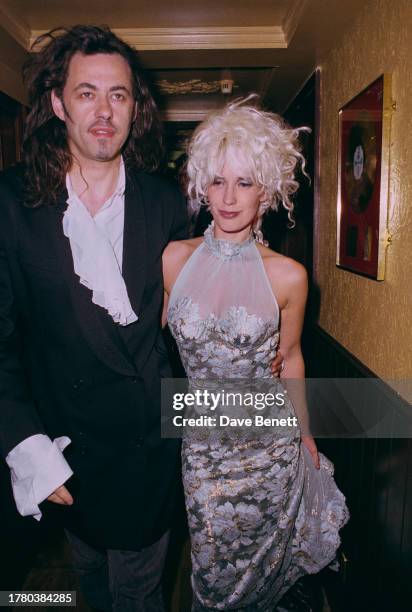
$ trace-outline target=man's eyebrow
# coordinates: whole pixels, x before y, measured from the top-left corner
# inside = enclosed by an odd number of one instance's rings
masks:
[[[90,83],[86,82],[81,82],[83,83],[80,83],[76,86],[74,91],[85,88],[90,89],[96,91],[98,88],[94,85]],[[109,88],[109,91],[120,91],[118,90],[126,91],[129,95],[130,93],[129,89],[126,86],[118,84],[120,85],[115,85]]]
[[[129,89],[124,85],[117,85],[110,87],[109,91],[113,91],[122,90],[128,92],[126,93],[130,93]]]
[[[75,91],[82,88],[86,88],[94,90],[98,89],[97,88],[96,86],[87,82],[82,82],[75,87]]]

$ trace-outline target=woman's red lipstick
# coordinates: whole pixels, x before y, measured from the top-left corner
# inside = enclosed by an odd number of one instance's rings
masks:
[[[226,219],[230,219],[234,218],[241,213],[237,212],[238,211],[229,211],[219,210],[219,215],[224,218]]]

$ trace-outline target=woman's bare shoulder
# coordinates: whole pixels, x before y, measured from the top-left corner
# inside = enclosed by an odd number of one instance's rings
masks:
[[[260,244],[257,244],[261,256],[270,279],[281,279],[286,282],[293,284],[305,284],[307,281],[307,273],[305,267],[295,260],[291,258],[276,252],[271,249]]]
[[[173,241],[168,244],[164,252],[164,258],[171,259],[179,259],[189,257],[193,252],[203,241],[203,237],[198,237],[200,238],[195,238],[176,241]]]
[[[169,293],[181,270],[194,251],[198,248],[203,240],[203,238],[196,238],[177,241],[173,241],[168,244],[163,254],[162,262],[163,266],[163,274],[165,290]]]
[[[178,241],[173,241],[168,244],[163,254],[163,272],[164,286],[166,293],[170,295],[170,293],[179,274],[186,262],[193,253],[200,245],[204,238],[195,238]]]

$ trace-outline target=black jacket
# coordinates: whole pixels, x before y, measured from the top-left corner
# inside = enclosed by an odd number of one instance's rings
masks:
[[[178,479],[178,445],[176,440],[165,440],[160,437],[160,375],[170,375],[165,349],[160,334],[160,316],[163,294],[161,255],[169,240],[185,238],[187,219],[183,200],[173,186],[160,177],[138,174],[126,180],[123,273],[131,304],[140,320],[126,327],[116,325],[106,311],[92,303],[90,290],[81,285],[74,271],[70,245],[62,230],[62,216],[66,206],[67,192],[63,192],[55,207],[26,208],[21,201],[21,169],[11,169],[0,177],[0,448],[4,457],[17,444],[30,435],[45,432],[52,438],[66,434],[73,440],[64,453],[74,473],[67,485],[75,500],[72,507],[59,507],[46,501],[42,505],[42,511],[59,513],[67,527],[89,542],[103,547],[136,550],[151,544],[168,528]]]

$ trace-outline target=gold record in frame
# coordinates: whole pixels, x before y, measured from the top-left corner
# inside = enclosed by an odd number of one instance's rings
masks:
[[[356,122],[352,125],[349,135],[349,145],[347,149],[345,168],[345,175],[346,191],[351,208],[358,213],[362,213],[366,210],[370,203],[374,188],[376,175],[377,152],[376,147],[377,137],[374,123],[365,116],[365,120]]]
[[[394,104],[391,94],[391,75],[383,74],[339,110],[339,147],[338,170],[337,227],[337,266],[349,271],[377,280],[384,280],[386,249],[388,242],[387,217],[389,190],[390,127]]]

